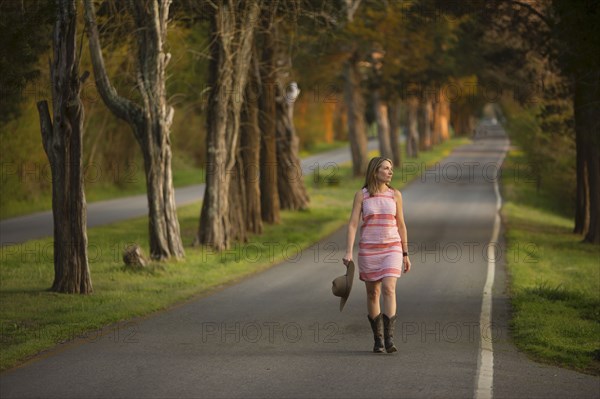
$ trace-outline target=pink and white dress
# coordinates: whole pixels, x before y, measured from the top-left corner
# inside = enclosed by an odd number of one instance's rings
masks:
[[[400,277],[402,270],[403,251],[396,221],[396,202],[394,196],[394,191],[391,187],[388,191],[371,196],[366,188],[363,188],[362,219],[361,234],[359,244],[358,263],[360,281],[378,281],[385,277]]]

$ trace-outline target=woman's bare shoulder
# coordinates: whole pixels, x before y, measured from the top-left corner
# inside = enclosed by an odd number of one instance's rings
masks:
[[[364,189],[359,189],[361,190],[356,191],[354,196],[354,200],[362,202],[364,197]]]
[[[394,188],[393,191],[394,197],[396,200],[400,200],[402,199],[402,195],[400,191],[399,190]]]

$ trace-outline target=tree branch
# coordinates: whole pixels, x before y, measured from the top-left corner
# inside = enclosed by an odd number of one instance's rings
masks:
[[[345,0],[346,4],[347,12],[347,18],[349,22],[353,22],[354,15],[360,5],[361,1],[362,0]]]
[[[103,58],[101,46],[99,40],[97,25],[95,18],[95,12],[92,0],[84,0],[85,22],[89,40],[89,45],[94,72],[96,85],[99,92],[103,100],[109,109],[118,117],[131,123],[136,120],[141,116],[142,112],[141,108],[133,102],[123,97],[119,96],[116,90],[112,85],[107,74]]]
[[[542,14],[534,8],[529,4],[516,0],[511,0],[507,3],[516,5],[522,7],[526,9],[531,13],[535,15],[541,20],[545,23],[548,28],[552,28],[552,25],[550,21]]]

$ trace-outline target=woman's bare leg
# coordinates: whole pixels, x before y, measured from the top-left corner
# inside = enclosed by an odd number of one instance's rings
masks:
[[[372,282],[366,281],[365,283],[367,291],[367,301],[368,313],[371,318],[375,318],[377,316],[381,313],[380,306],[381,281],[376,281]]]
[[[390,317],[394,316],[396,313],[396,289],[397,277],[384,277],[382,280],[383,307],[383,313]]]

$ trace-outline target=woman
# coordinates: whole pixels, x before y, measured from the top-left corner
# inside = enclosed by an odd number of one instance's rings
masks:
[[[396,283],[401,274],[410,271],[411,265],[408,255],[407,231],[402,210],[402,196],[399,191],[391,188],[389,184],[393,174],[392,161],[382,157],[374,157],[369,163],[363,188],[355,194],[352,212],[350,218],[347,239],[347,251],[343,259],[344,265],[353,260],[353,247],[359,220],[362,213],[362,222],[358,258],[359,278],[366,283],[368,316],[374,335],[374,352],[381,353],[385,350],[389,353],[398,351],[393,342],[393,335],[396,316]],[[380,295],[383,291],[383,313],[380,308]]]

